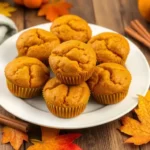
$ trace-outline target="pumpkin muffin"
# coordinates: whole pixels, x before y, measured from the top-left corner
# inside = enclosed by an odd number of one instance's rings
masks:
[[[96,64],[96,55],[94,51],[91,46],[82,42],[75,40],[71,40],[69,41],[63,42],[63,43],[59,45],[54,49],[53,50],[49,58],[49,61],[51,68],[55,74],[58,79],[62,81],[62,83],[68,84],[71,85],[81,84],[83,82],[89,79],[93,72],[94,68],[94,67]]]
[[[53,33],[62,41],[74,40],[78,40],[84,42],[86,42],[91,38],[92,32],[86,21],[78,16],[74,15],[65,15],[63,16],[58,18],[54,20],[54,22],[52,24],[51,28],[50,28],[52,33]]]
[[[37,29],[30,29],[22,33],[19,37],[16,44],[18,50],[18,54],[19,56],[23,56],[34,57],[40,60],[45,63],[48,63],[48,58],[51,53],[52,49],[56,47],[56,46],[60,44],[60,42],[59,40],[53,33],[46,31],[45,30],[36,28]]]
[[[13,94],[18,97],[25,98],[31,98],[38,95],[42,90],[42,88],[47,80],[49,79],[49,71],[47,67],[40,61],[38,59],[24,56],[23,57],[19,57],[15,59],[9,63],[8,64],[5,69],[5,74],[8,88],[12,94]]]
[[[69,86],[64,84],[59,80],[57,78],[53,78],[49,80],[44,87],[43,92],[43,96],[45,100],[47,106],[50,111],[51,112],[55,115],[62,118],[71,118],[77,116],[83,112],[89,99],[90,95],[90,91],[88,86],[84,81],[82,84],[74,86]]]
[[[128,42],[122,35],[115,33],[107,32],[103,32],[105,33],[102,33],[92,37],[89,41],[88,44],[90,44],[92,46],[96,53],[97,58],[97,62],[99,63],[110,62],[118,63],[124,65],[125,62],[129,53],[129,46]]]
[[[129,86],[131,82],[131,76],[128,70],[123,66],[119,64],[113,63],[104,63],[95,67],[94,73],[93,73],[92,77],[88,80],[88,84],[92,94],[97,102],[101,104],[112,104],[117,103],[124,99],[128,92]]]

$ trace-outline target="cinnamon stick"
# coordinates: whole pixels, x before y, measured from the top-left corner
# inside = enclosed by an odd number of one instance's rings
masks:
[[[29,128],[29,124],[25,122],[11,118],[4,115],[0,114],[0,123],[8,126],[19,130],[24,132],[28,132]]]
[[[138,20],[133,20],[135,21],[131,21],[131,23],[130,23],[132,28],[137,31],[140,35],[148,41],[150,42],[150,34],[149,33],[145,28]]]
[[[129,34],[129,35],[137,40],[149,48],[150,48],[150,42],[145,39],[136,32],[131,28],[130,27],[126,27],[125,30],[125,32]]]

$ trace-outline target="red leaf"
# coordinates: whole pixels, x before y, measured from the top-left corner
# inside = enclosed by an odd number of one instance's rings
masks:
[[[76,139],[80,137],[82,135],[80,134],[76,133],[78,134],[69,134],[61,135],[56,137],[56,140],[58,140],[58,143],[61,145],[71,143]]]
[[[82,150],[79,146],[73,143],[69,143],[71,144],[68,144],[61,148],[63,149],[60,150]]]
[[[42,141],[32,140],[34,145],[30,146],[27,150],[81,150],[81,148],[75,144],[71,142],[73,142],[73,141],[81,136],[81,134],[72,134],[58,135],[59,131],[60,130],[48,128],[43,128],[42,126],[41,130],[42,128]]]

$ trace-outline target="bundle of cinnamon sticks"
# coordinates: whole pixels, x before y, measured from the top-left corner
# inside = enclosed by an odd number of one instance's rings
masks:
[[[136,20],[134,20],[130,22],[130,26],[129,26],[125,28],[125,32],[138,41],[143,44],[147,47],[150,48],[150,34],[146,29],[140,22],[141,21]]]
[[[8,126],[16,129],[24,132],[28,132],[29,128],[29,124],[23,121],[14,119],[1,114],[0,115],[0,124],[7,125]]]

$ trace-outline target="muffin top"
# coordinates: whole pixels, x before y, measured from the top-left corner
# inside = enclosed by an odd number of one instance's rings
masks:
[[[89,40],[88,44],[91,44],[96,53],[97,57],[97,61],[100,63],[107,62],[112,62],[121,64],[125,64],[124,63],[128,55],[129,51],[129,45],[127,40],[122,36],[120,34],[108,32],[104,32],[104,33],[99,34],[93,37]]]
[[[88,102],[90,94],[90,92],[89,88],[85,82],[79,85],[73,86],[66,85],[61,83],[61,81],[56,78],[53,78],[49,80],[44,87],[43,92],[43,94],[47,104],[49,105],[50,104],[58,106],[65,106],[63,107],[70,106],[75,107],[82,104],[86,104]]]
[[[49,71],[47,67],[40,61],[38,59],[24,56],[23,57],[19,57],[15,59],[9,63],[8,64],[5,69],[5,72],[6,78],[14,84],[15,84],[21,87],[27,87],[36,88],[43,86],[48,79],[49,77]]]
[[[94,73],[93,73],[92,77],[88,80],[88,84],[91,90],[91,92],[94,92],[96,94],[111,94],[119,92],[127,91],[129,87],[131,80],[131,76],[128,70],[123,66],[119,64],[113,63],[104,63],[95,67]]]
[[[51,28],[50,28],[52,32],[53,33],[58,36],[61,41],[76,40],[83,41],[81,42],[86,42],[91,38],[92,32],[89,26],[88,27],[88,23],[83,19],[75,15],[65,15],[63,16],[58,18],[54,20],[54,22],[52,24]]]
[[[33,57],[37,58],[42,61],[48,60],[48,58],[53,48],[54,48],[61,43],[60,42],[58,38],[53,33],[46,31],[45,30],[36,28],[37,29],[30,29],[22,33],[19,37],[16,44],[18,51],[19,56],[26,56]]]
[[[96,64],[96,55],[94,51],[91,46],[82,42],[75,40],[71,40],[69,41],[63,42],[63,43],[59,45],[54,49],[53,50],[49,58],[49,62],[52,69],[55,73],[60,73],[66,76],[75,76],[80,74],[81,73],[87,73],[87,71],[93,70],[93,68]]]

